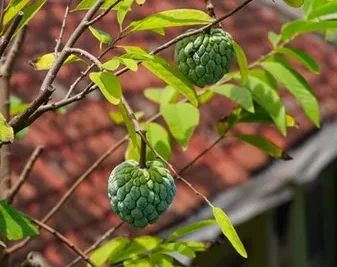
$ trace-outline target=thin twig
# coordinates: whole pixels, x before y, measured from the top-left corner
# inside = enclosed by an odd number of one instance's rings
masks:
[[[213,4],[211,0],[203,0],[205,1],[206,9],[207,13],[213,18],[216,19],[216,16]]]
[[[30,221],[31,221],[38,226],[43,229],[50,233],[60,240],[61,242],[67,246],[77,254],[86,262],[90,265],[94,267],[97,267],[97,265],[92,262],[89,257],[84,254],[79,248],[63,235],[59,232],[51,227],[47,225],[41,221],[38,220],[30,217]]]
[[[87,255],[91,252],[97,248],[110,236],[122,226],[123,226],[124,222],[120,222],[115,226],[111,228],[106,232],[91,246],[84,252]],[[66,267],[70,267],[74,266],[77,262],[81,260],[81,257],[77,257],[71,262],[67,265],[66,266]]]
[[[87,24],[92,18],[102,5],[105,1],[106,0],[98,0],[89,10],[84,17],[66,43],[64,47],[60,53],[58,58],[54,61],[52,66],[49,70],[41,86],[40,90],[43,91],[47,89],[49,85],[51,85],[55,78],[57,73],[66,59],[68,58],[69,53],[66,49],[73,47],[73,46],[87,28],[88,26]]]
[[[67,49],[72,47],[80,37],[87,27],[87,22],[90,21],[97,11],[106,0],[98,0],[89,10],[68,40],[64,47],[55,61],[54,61],[52,66],[49,70],[42,83],[40,90],[40,95],[34,102],[30,104],[26,111],[23,112],[14,117],[9,123],[13,128],[15,132],[25,127],[29,124],[28,118],[31,114],[35,111],[43,104],[47,101],[53,92],[50,94],[49,90],[59,70],[69,55]],[[28,108],[30,111],[27,118],[27,112]],[[39,99],[43,99],[43,102],[37,100]],[[37,102],[40,105],[36,105]]]
[[[25,37],[27,28],[23,27],[22,29],[15,38],[5,58],[5,61],[1,67],[2,68],[1,75],[8,78],[11,76],[15,61],[20,50],[24,42]]]
[[[70,9],[70,7],[72,0],[68,0],[66,4],[66,6],[64,16],[63,18],[61,27],[59,36],[57,40],[56,41],[56,45],[54,51],[55,59],[58,55],[59,49],[61,44],[64,32],[66,26],[66,22]]]
[[[206,10],[207,12],[212,18],[217,19],[217,17],[215,13],[214,4],[213,6],[212,0],[204,0],[205,2]],[[218,25],[221,29],[222,28],[221,21],[220,23],[219,21]]]
[[[3,22],[5,7],[5,0],[1,0],[0,7],[0,31],[1,33],[4,27],[3,26]]]
[[[100,14],[90,21],[88,22],[88,26],[91,26],[92,25],[99,20],[109,13],[113,7],[114,8],[118,3],[125,0],[118,0],[112,4],[107,8]]]
[[[70,197],[72,194],[77,188],[95,169],[111,154],[124,144],[124,143],[127,139],[127,135],[117,143],[112,146],[102,155],[79,177],[78,178],[68,190],[61,198],[51,210],[45,215],[41,221],[45,223],[61,208]],[[6,250],[4,251],[8,254],[12,253],[17,250],[25,246],[32,239],[29,237],[14,245]]]
[[[85,71],[81,73],[81,74],[71,85],[64,99],[64,100],[69,99],[73,91],[82,79],[87,76],[90,71],[97,65],[95,64],[91,64]],[[99,60],[106,54],[115,47],[115,45],[118,41],[122,39],[122,37],[120,34],[97,58]],[[84,94],[83,94],[84,96],[86,95]],[[43,108],[42,106],[41,108]]]
[[[19,11],[17,15],[15,16],[13,21],[5,36],[3,36],[1,37],[0,50],[0,59],[14,34],[17,29],[24,14],[22,11]]]
[[[80,57],[90,60],[93,63],[99,68],[101,68],[101,63],[98,58],[95,57],[95,56],[88,52],[80,48],[67,48],[66,51],[71,54],[75,54],[79,56]]]
[[[218,143],[222,141],[225,136],[223,135],[218,138],[210,145],[193,159],[180,170],[179,173],[180,174],[184,173],[185,171],[193,165],[202,157],[206,154],[211,151],[211,149],[217,145]]]
[[[8,202],[11,203],[13,202],[14,198],[21,188],[22,186],[28,178],[36,161],[43,151],[44,147],[42,146],[38,146],[34,151],[26,164],[21,174],[20,175],[18,180],[14,187],[12,189],[7,198]]]
[[[237,7],[215,20],[211,23],[199,29],[189,32],[182,34],[168,42],[158,47],[154,50],[149,53],[149,54],[153,55],[158,53],[168,48],[173,45],[180,40],[185,38],[202,32],[210,28],[215,25],[219,22],[231,16],[248,4],[254,0],[247,0],[241,4]],[[27,123],[30,124],[34,121],[45,112],[53,110],[67,105],[71,103],[79,101],[85,97],[85,96],[98,88],[91,82],[86,88],[85,90],[73,96],[54,103],[45,105],[39,108],[29,120]],[[117,76],[119,76],[129,71],[129,68],[125,67],[114,74]],[[20,127],[15,127],[14,130],[20,130]],[[18,124],[13,122],[10,124]]]

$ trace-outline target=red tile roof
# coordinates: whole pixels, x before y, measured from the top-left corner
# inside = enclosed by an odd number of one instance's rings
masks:
[[[11,160],[13,168],[13,178],[17,176],[33,149],[42,143],[46,148],[44,154],[37,162],[28,183],[23,187],[15,203],[18,208],[37,218],[43,217],[59,199],[69,187],[107,148],[116,143],[125,133],[125,129],[112,123],[108,116],[108,112],[113,109],[101,96],[93,100],[89,97],[77,105],[73,105],[65,116],[52,113],[46,114],[32,125],[28,134],[24,140],[16,141],[12,148]],[[52,219],[49,223],[83,249],[87,248],[99,235],[120,221],[111,210],[106,192],[108,176],[114,166],[123,160],[125,146],[112,155],[81,184],[67,203]],[[250,146],[231,139],[226,139],[185,173],[184,177],[205,195],[211,196],[229,187],[245,182],[250,176],[252,172],[266,165],[269,159],[265,154]],[[45,73],[35,71],[28,65],[27,61],[47,52],[51,52],[63,15],[63,5],[58,1],[50,1],[30,25],[24,52],[21,56],[11,82],[14,94],[27,101],[32,100],[38,92],[40,83]],[[276,11],[266,8],[261,8],[251,5],[223,23],[225,29],[229,31],[245,50],[250,61],[254,61],[272,48],[267,39],[267,31],[272,30],[278,32],[281,24]],[[322,67],[322,74],[314,75],[300,67],[301,71],[309,81],[318,96],[322,106],[323,118],[335,117],[337,113],[337,89],[333,74],[337,69],[336,59],[337,55],[332,47],[328,46],[316,36],[305,36],[294,42],[294,46],[310,50]],[[178,170],[202,151],[217,137],[214,125],[217,120],[230,112],[235,104],[221,97],[217,97],[201,108],[201,123],[192,139],[188,151],[184,152],[175,144],[171,161]],[[295,115],[300,125],[299,129],[290,129],[286,141],[273,126],[241,125],[238,130],[248,133],[261,133],[284,148],[290,146],[314,129],[292,97],[286,94],[288,111]],[[124,93],[136,111],[146,108],[146,118],[156,113],[158,108],[143,98],[142,93],[145,88],[164,85],[160,81],[142,67],[137,73],[128,73],[121,77]],[[125,226],[120,233],[147,233],[159,230],[186,215],[202,203],[201,199],[195,195],[183,184],[178,182],[177,195],[169,210],[158,223],[141,231],[136,231]],[[74,256],[52,237],[44,233],[12,259],[20,262],[27,251],[34,250],[42,251],[53,266],[62,266]],[[127,17],[125,25],[133,19],[140,18],[157,11],[176,8],[204,8],[203,1],[156,1],[148,0],[144,6],[136,7],[132,15]],[[124,44],[138,45],[150,48],[171,38],[183,30],[179,29],[169,30],[165,38],[147,33],[131,35],[124,40]],[[79,64],[63,68],[57,78],[58,87],[67,89],[69,82],[75,79],[83,67]],[[97,43],[90,34],[86,33],[76,45],[97,53],[98,49]],[[226,12],[237,5],[237,1],[213,1],[218,14]],[[114,17],[110,16],[97,26],[113,34],[118,30]],[[80,19],[79,13],[72,13],[68,20],[68,27],[65,33],[67,39]],[[165,58],[172,59],[172,47],[160,54]],[[81,82],[80,90],[86,84]],[[98,96],[98,91],[92,94]]]

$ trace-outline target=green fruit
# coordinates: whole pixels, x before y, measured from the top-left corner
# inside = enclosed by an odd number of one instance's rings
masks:
[[[218,29],[210,29],[210,33],[201,33],[183,39],[177,42],[175,49],[175,59],[178,65],[179,70],[183,72],[194,84],[200,87],[204,87],[206,85],[211,85],[217,82],[230,70],[234,57],[233,39],[229,33],[225,32],[221,29],[217,28]]]
[[[138,162],[132,160],[128,160],[116,166],[110,175],[108,182],[108,194],[113,211],[117,213],[120,218],[124,221],[135,227],[142,228],[157,221],[161,215],[165,212],[171,203],[175,195],[176,189],[174,181],[169,172],[160,161],[150,161],[146,162],[146,168],[140,168]]]

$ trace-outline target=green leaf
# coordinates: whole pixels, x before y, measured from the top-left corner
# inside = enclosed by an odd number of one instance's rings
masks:
[[[205,220],[192,223],[188,225],[186,225],[182,227],[170,234],[169,238],[168,236],[168,241],[171,241],[177,239],[194,232],[206,227],[216,224],[216,221],[211,219],[207,220]]]
[[[273,120],[270,116],[267,111],[260,106],[259,106],[255,109],[255,113],[245,112],[241,112],[240,117],[239,115],[235,123],[257,123],[270,124],[274,123]],[[286,114],[286,126],[289,127],[295,127],[295,129],[298,125],[294,117],[288,114]]]
[[[126,109],[125,105],[121,102],[118,104],[119,110],[123,118],[123,120],[127,128],[129,136],[132,142],[132,146],[139,155],[140,147],[140,142],[137,141],[137,135],[135,129],[135,127]]]
[[[127,52],[132,54],[136,54],[143,59],[142,65],[145,67],[159,78],[175,89],[187,98],[193,105],[198,106],[198,101],[196,93],[194,89],[193,85],[190,80],[187,79],[186,76],[173,66],[164,59],[158,56],[153,56],[149,55],[146,51],[138,47],[123,47]]]
[[[101,43],[106,44],[110,44],[112,42],[112,38],[111,35],[101,30],[95,28],[91,26],[89,26],[89,29],[90,31],[97,40]]]
[[[133,5],[134,0],[125,0],[123,1],[122,1],[118,9],[117,14],[117,20],[120,26],[121,29],[122,27],[122,25],[125,18],[127,14],[131,9],[132,3]]]
[[[6,120],[2,114],[0,112],[0,145],[4,143],[12,143],[14,138],[14,132],[12,128],[7,124]]]
[[[149,142],[156,151],[164,158],[168,160],[171,154],[171,149],[170,140],[167,131],[160,125],[156,123],[142,123],[141,125],[147,132],[146,136]],[[130,159],[139,160],[139,153],[130,141],[125,155],[126,159]],[[155,160],[156,157],[149,148],[147,152],[146,156],[147,160]],[[137,135],[137,146],[140,147],[140,139]]]
[[[25,25],[29,23],[29,22],[42,7],[47,1],[48,0],[39,0],[24,8],[23,13],[24,11],[24,14],[13,36],[14,37]]]
[[[178,99],[180,94],[170,86],[166,86],[165,88],[149,88],[144,91],[144,94],[146,98],[158,104],[163,103],[176,103]]]
[[[158,266],[163,267],[174,267],[173,263],[173,258],[170,256],[160,252],[158,253],[151,254],[149,255],[151,262],[152,262]]]
[[[316,62],[309,54],[304,51],[298,49],[282,47],[277,49],[276,52],[289,56],[295,59],[304,66],[311,71],[317,74],[320,72],[320,68],[318,64]]]
[[[242,111],[242,109],[243,108],[239,107],[235,109],[234,109],[230,115],[223,118],[218,121],[216,127],[217,127],[217,131],[219,135],[220,136],[224,136],[227,132],[227,131],[233,127],[234,127],[237,122]]]
[[[105,262],[106,263],[109,258],[111,254],[116,254],[120,251],[123,251],[127,245],[131,242],[129,239],[122,237],[118,237],[105,243],[100,247],[93,252],[90,256],[90,260],[98,266],[102,266]],[[91,265],[87,263],[87,267],[91,267]]]
[[[102,65],[103,68],[108,70],[110,71],[114,71],[119,68],[120,62],[118,58],[114,58],[108,61],[103,64]]]
[[[253,95],[254,100],[268,112],[277,126],[280,130],[283,135],[286,135],[286,130],[285,117],[286,113],[285,108],[277,92],[267,84],[261,80],[252,76],[249,76],[248,81],[248,87]]]
[[[240,71],[241,75],[241,85],[243,85],[243,86],[247,84],[248,76],[248,63],[247,58],[243,49],[234,41],[233,40],[233,44],[236,56]]]
[[[280,63],[274,62],[265,62],[260,64],[278,80],[283,83],[289,92],[292,93],[300,104],[304,111],[313,123],[318,127],[320,123],[319,120],[319,105],[314,93],[305,79],[296,71],[285,66]]]
[[[22,100],[17,97],[13,96],[10,96],[9,101],[10,115],[16,115],[20,113],[26,109],[29,105],[29,103],[23,103]]]
[[[186,26],[191,25],[197,25],[208,24],[214,20],[206,13],[202,11],[193,9],[176,9],[174,10],[168,10],[157,13],[145,18],[144,19],[132,22],[127,28],[132,32],[142,31],[149,30],[157,30],[158,28],[162,29],[170,27]]]
[[[16,115],[27,109],[27,108],[29,105],[29,103],[19,103],[21,104],[11,105],[10,106],[10,115]]]
[[[307,16],[310,11],[311,11],[312,5],[315,0],[308,0],[304,1],[303,7],[303,11],[306,16]]]
[[[249,70],[249,76],[252,76],[257,78],[268,85],[276,91],[278,90],[277,82],[273,76],[268,72],[262,69],[252,69],[254,70]]]
[[[49,54],[45,54],[35,59],[30,61],[29,64],[35,68],[37,70],[46,70],[50,69],[55,59],[55,57],[54,53],[47,53]],[[82,61],[84,61],[83,60],[75,55],[72,54],[67,57],[68,58],[64,61],[63,65],[67,65],[75,62]]]
[[[166,61],[158,56],[155,56],[153,61],[144,61],[142,64],[150,71],[169,85],[171,86],[187,98],[193,105],[198,106],[198,100],[193,85],[178,69],[174,67]]]
[[[227,238],[236,250],[242,257],[247,258],[247,253],[245,249],[230,220],[226,214],[219,208],[215,207],[212,207],[212,211],[215,218],[217,222],[223,233]]]
[[[241,140],[258,148],[264,152],[275,158],[285,160],[290,160],[292,159],[289,155],[276,145],[270,141],[261,136],[257,135],[239,134],[232,135]]]
[[[272,47],[276,47],[278,43],[279,43],[281,39],[281,35],[275,33],[271,31],[269,31],[268,34],[268,38],[271,43],[274,46]]]
[[[199,94],[198,95],[198,101],[200,104],[204,104],[211,100],[213,98],[214,94],[212,91],[208,90],[207,90]]]
[[[132,71],[136,71],[138,70],[138,66],[137,61],[134,60],[129,58],[119,57],[118,60]]]
[[[118,105],[122,96],[122,91],[120,83],[118,77],[111,73],[105,72],[93,72],[89,74],[89,78],[98,86],[104,96],[108,101],[114,105]]]
[[[153,250],[159,246],[161,242],[161,239],[157,237],[151,236],[140,236],[142,237],[137,237],[132,240],[125,248],[121,250],[117,250],[110,254],[109,261],[110,264],[113,264],[117,262],[123,261],[130,258],[134,257]]]
[[[313,19],[318,18],[322,16],[327,16],[325,15],[333,14],[337,12],[337,3],[335,2],[329,2],[311,11],[308,16],[308,19]]]
[[[196,127],[199,123],[199,110],[191,104],[187,103],[169,104],[171,103],[163,103],[160,108],[162,115],[164,119],[168,125],[171,132],[175,139],[177,140],[184,150],[186,150],[188,146],[188,143]]]
[[[244,108],[245,109],[250,112],[254,112],[254,107],[252,99],[252,95],[250,91],[247,88],[238,86],[231,84],[225,84],[223,85],[216,86],[210,88],[211,91],[224,96],[234,101]]]
[[[126,261],[124,261],[124,267],[157,267],[155,266],[154,265],[150,260],[145,258],[141,258],[143,259],[134,259]]]
[[[91,8],[97,1],[98,0],[82,0],[77,6],[75,9],[76,10],[86,10]]]
[[[97,1],[98,0],[82,0],[73,11],[86,10],[90,9]],[[101,5],[101,9],[106,9],[116,2],[116,0],[106,0],[102,6]],[[122,4],[124,0],[123,1],[119,3],[115,6],[114,6],[113,10],[118,10]]]
[[[150,30],[160,35],[164,36],[165,34],[165,30],[162,28],[154,28],[156,29],[152,29]]]
[[[9,240],[16,240],[21,239],[25,237],[38,235],[39,233],[38,229],[34,226],[27,216],[18,211],[6,202],[7,201],[2,200],[0,202],[0,233],[4,234]]]
[[[26,6],[28,2],[31,2],[28,0],[11,0],[9,4],[8,4],[3,17],[3,25],[6,26],[19,12],[20,11]]]
[[[110,111],[109,113],[109,117],[110,117],[112,121],[118,125],[123,123],[124,121],[124,119],[122,113],[117,111]],[[141,119],[143,117],[144,113],[145,112],[140,111],[139,112],[135,112],[135,116],[137,120]],[[121,105],[120,103],[119,105]]]
[[[337,20],[315,21],[300,20],[296,20],[283,25],[281,32],[282,38],[284,40],[291,39],[300,34],[311,32],[322,31],[332,29],[336,29],[337,27]]]
[[[109,114],[109,116],[117,125],[120,124],[124,122],[123,116],[120,112],[114,111],[110,111]]]
[[[195,252],[199,252],[204,251],[207,249],[206,244],[202,242],[193,242],[189,241],[191,242],[182,242],[185,244],[191,249]],[[215,222],[216,224],[216,221]]]
[[[161,248],[166,252],[175,252],[190,258],[194,258],[196,255],[194,251],[190,248],[183,242],[172,242],[168,243],[165,243],[161,245]]]
[[[286,4],[292,7],[297,8],[301,7],[303,4],[304,0],[283,0]]]

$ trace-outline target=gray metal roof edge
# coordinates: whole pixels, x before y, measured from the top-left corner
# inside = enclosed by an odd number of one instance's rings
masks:
[[[299,184],[304,184],[313,181],[322,170],[337,157],[337,121],[325,123],[317,133],[309,138],[300,146],[295,149],[288,151],[294,159],[290,161],[279,161],[274,164],[255,176],[245,183],[241,185],[225,191],[219,194],[211,200],[214,205],[224,210],[230,218],[234,225],[238,225],[258,215],[291,199],[293,193],[285,185],[291,182]],[[212,212],[209,206],[203,206],[184,220],[157,234],[162,237],[166,237],[171,233],[184,225],[197,221],[212,218]],[[201,230],[183,238],[183,240],[198,241],[207,241],[212,240],[218,237],[220,233],[220,229],[216,226],[212,226]]]

